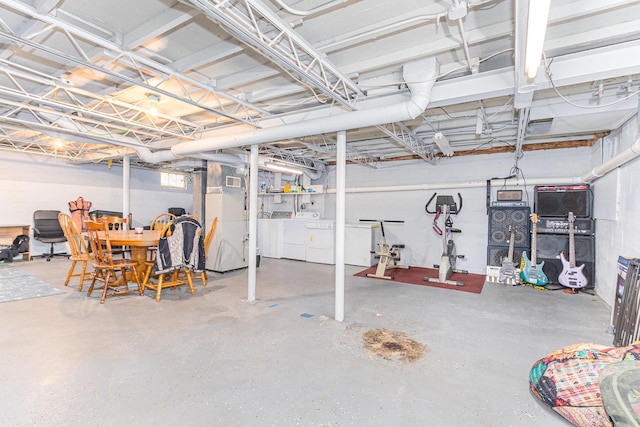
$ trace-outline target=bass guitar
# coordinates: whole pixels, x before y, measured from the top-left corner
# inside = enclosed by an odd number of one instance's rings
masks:
[[[563,267],[563,269],[558,278],[559,283],[567,288],[577,289],[585,287],[588,282],[583,272],[585,265],[585,263],[578,267],[576,266],[575,257],[574,226],[575,218],[572,211],[568,213],[569,229],[569,260],[566,259],[566,255],[564,251],[561,252],[560,257]]]
[[[510,224],[509,228],[510,234],[508,256],[503,259],[502,264],[499,275],[499,282],[501,283],[514,285],[518,283],[518,277],[515,266],[513,262],[514,245],[515,241],[516,227]]]
[[[525,250],[522,256],[523,266],[520,273],[521,282],[537,286],[545,286],[548,282],[548,277],[543,273],[544,260],[540,264],[536,264],[537,240],[537,229],[536,225],[538,222],[538,217],[534,212],[531,216],[532,226],[531,260],[530,261]]]

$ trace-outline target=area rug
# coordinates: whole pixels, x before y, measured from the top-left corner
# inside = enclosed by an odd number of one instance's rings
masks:
[[[6,264],[0,264],[0,303],[42,297],[65,293],[60,290],[41,280],[31,276],[20,270]]]
[[[423,281],[424,277],[438,278],[438,270],[433,268],[411,267],[408,269],[388,269],[385,275],[393,277],[392,281],[417,285],[441,288],[473,293],[480,294],[484,286],[486,275],[472,274],[453,273],[450,280],[462,282],[463,286],[452,285],[441,283]],[[376,266],[364,270],[355,274],[355,276],[364,277],[368,274],[376,272]],[[368,279],[377,280],[387,280],[371,277]]]

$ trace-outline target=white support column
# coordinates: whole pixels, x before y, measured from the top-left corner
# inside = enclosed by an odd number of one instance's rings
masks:
[[[336,255],[335,266],[335,320],[340,321],[344,321],[345,265],[344,261],[345,247],[345,219],[346,215],[345,211],[346,167],[346,131],[340,131],[337,133],[336,188],[336,206],[335,251]]]
[[[123,158],[123,164],[122,162],[123,170],[122,169],[123,177],[123,188],[122,193],[123,197],[122,204],[123,202],[122,208],[123,218],[127,218],[130,213],[130,156],[126,154]],[[133,226],[129,223],[129,227]]]
[[[255,301],[256,297],[256,279],[257,257],[257,226],[258,204],[258,144],[251,145],[250,160],[250,175],[248,192],[249,194],[249,249],[248,272],[248,301]]]

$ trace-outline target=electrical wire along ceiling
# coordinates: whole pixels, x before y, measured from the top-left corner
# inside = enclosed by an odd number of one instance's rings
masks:
[[[136,165],[152,168],[178,168],[200,159],[232,164],[240,161],[251,145],[259,143],[260,156],[318,171],[335,161],[335,131],[347,130],[347,160],[374,169],[381,161],[419,159],[437,167],[449,157],[478,153],[513,152],[520,157],[526,150],[589,146],[637,113],[640,78],[640,2],[628,1],[422,0],[372,1],[362,0],[192,0],[32,1],[0,0],[0,149],[58,157],[73,163],[119,161],[128,154]]]

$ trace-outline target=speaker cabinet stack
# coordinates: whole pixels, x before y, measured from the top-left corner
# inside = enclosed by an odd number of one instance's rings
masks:
[[[523,251],[529,251],[530,245],[530,208],[528,207],[489,207],[488,232],[487,261],[487,265],[498,266],[502,265],[502,261],[508,254],[510,243],[510,227],[515,227],[514,251],[513,262],[517,265],[519,265]]]
[[[558,278],[562,270],[562,264],[559,258],[560,253],[564,251],[569,260],[569,224],[568,215],[571,211],[574,216],[574,237],[576,266],[585,265],[583,272],[587,280],[586,290],[594,287],[595,273],[595,221],[592,217],[592,194],[588,184],[582,185],[552,186],[538,186],[534,188],[535,211],[538,215],[537,232],[537,249],[536,253],[537,263],[545,262],[543,270],[550,283],[559,285]]]

